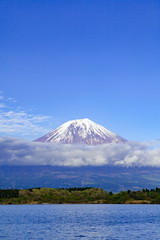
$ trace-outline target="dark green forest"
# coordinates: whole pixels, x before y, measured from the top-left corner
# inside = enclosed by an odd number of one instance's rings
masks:
[[[100,188],[86,187],[88,188],[70,188],[66,189],[44,188],[36,188],[19,190],[13,189],[0,189],[0,204],[160,204],[160,188],[152,189],[144,189],[136,191],[132,191],[130,190],[126,191],[122,191],[118,193],[114,193],[106,191]]]

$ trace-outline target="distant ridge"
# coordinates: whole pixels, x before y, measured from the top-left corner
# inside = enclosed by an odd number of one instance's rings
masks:
[[[84,119],[72,120],[65,123],[49,133],[33,141],[38,142],[49,142],[53,143],[74,144],[83,144],[94,145],[108,143],[123,143],[127,141],[127,140],[116,134],[112,132],[100,125],[92,121],[87,118]]]

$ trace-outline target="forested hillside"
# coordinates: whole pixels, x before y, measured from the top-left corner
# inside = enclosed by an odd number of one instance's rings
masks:
[[[144,189],[140,191],[132,191],[130,190],[117,193],[108,192],[102,189],[98,188],[93,188],[87,187],[89,188],[73,188],[65,189],[43,188],[28,189],[20,190],[0,190],[0,204],[60,204],[64,203],[76,204],[160,204],[160,188],[153,189],[149,190],[148,189]]]

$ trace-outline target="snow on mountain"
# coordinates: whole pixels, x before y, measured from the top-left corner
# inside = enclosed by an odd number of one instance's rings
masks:
[[[67,122],[63,124],[51,132],[33,141],[40,142],[51,142],[55,143],[72,144],[84,144],[93,145],[107,143],[122,143],[127,141],[127,140],[108,130],[102,126],[86,118],[85,119],[73,120]]]

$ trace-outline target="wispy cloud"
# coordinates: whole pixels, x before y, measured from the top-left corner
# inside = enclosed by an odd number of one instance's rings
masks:
[[[47,165],[70,166],[85,166],[89,165],[96,166],[108,165],[117,166],[124,166],[128,167],[133,166],[149,166],[160,167],[160,147],[158,147],[159,143],[160,142],[156,143],[156,148],[153,143],[147,143],[129,142],[122,144],[106,144],[94,146],[82,145],[57,144],[51,143],[47,143],[31,142],[19,139],[16,139],[8,137],[0,138],[0,165]]]
[[[4,103],[0,103],[0,108],[4,108],[7,107]]]
[[[40,136],[43,134],[45,134],[50,131],[49,127],[45,127],[50,124],[48,123],[55,120],[50,116],[39,114],[33,114],[33,112],[28,110],[22,110],[20,106],[20,105],[17,104],[15,99],[11,98],[7,98],[2,95],[0,95],[0,134],[3,135],[22,137],[31,137],[32,139],[35,137]]]

